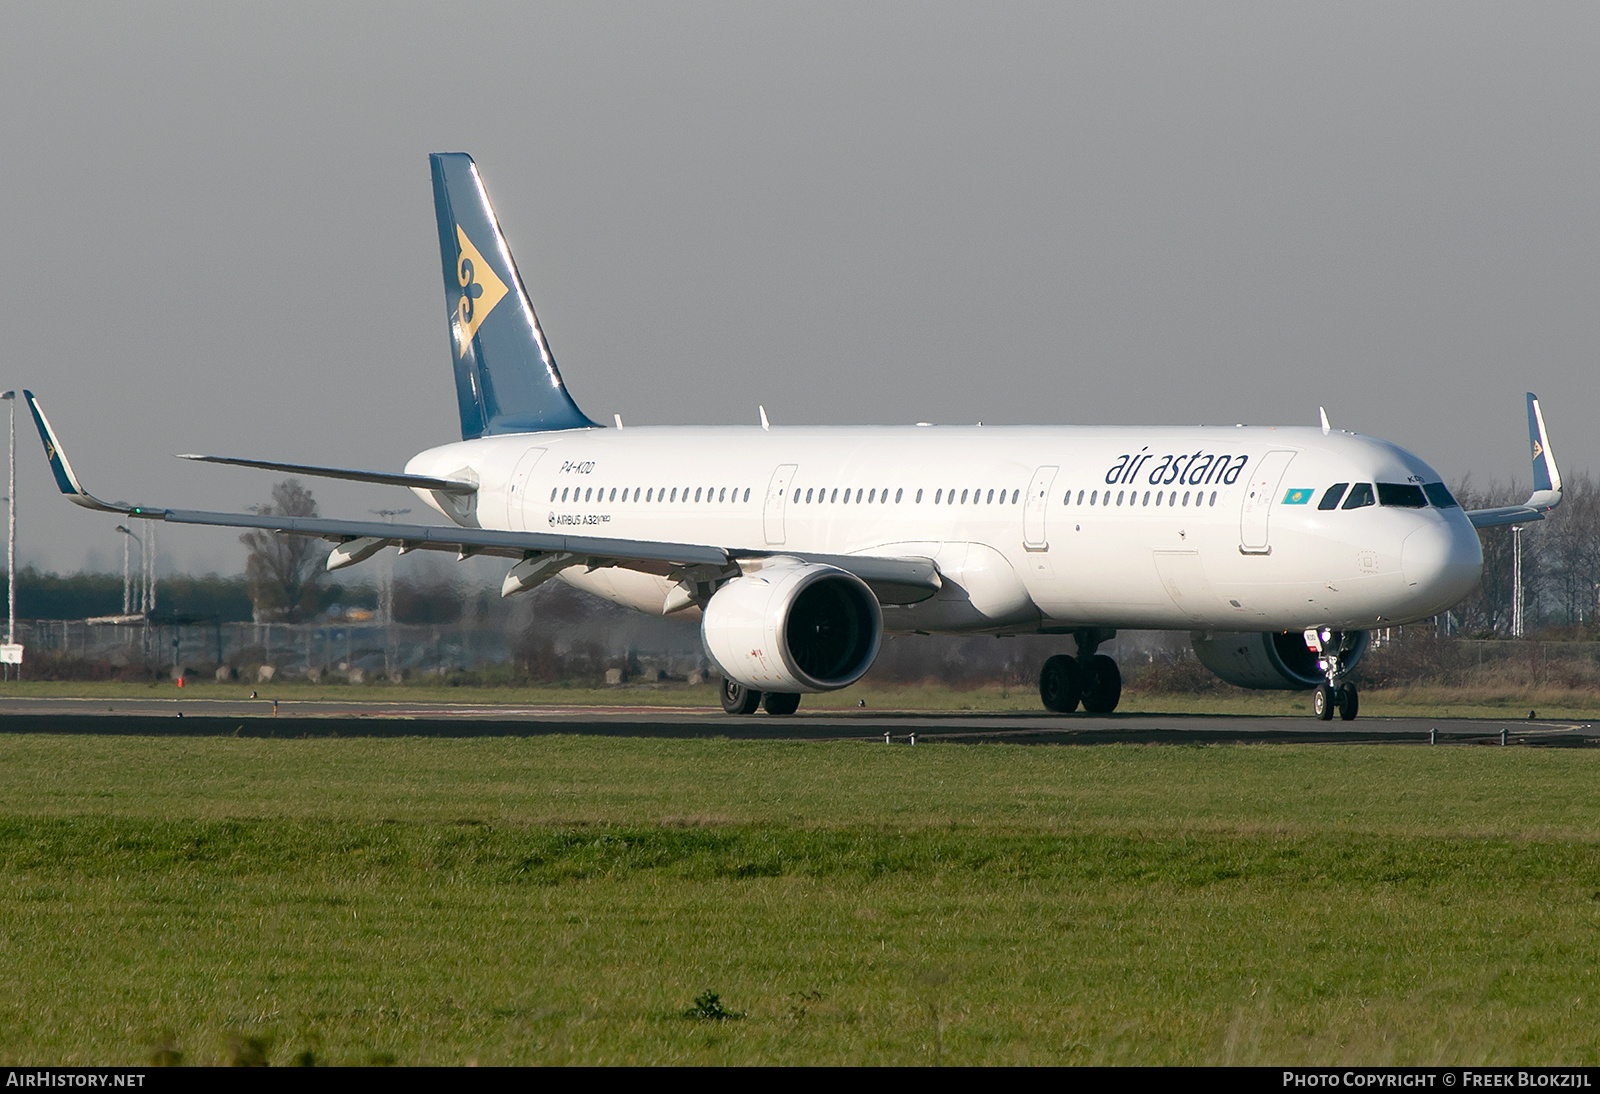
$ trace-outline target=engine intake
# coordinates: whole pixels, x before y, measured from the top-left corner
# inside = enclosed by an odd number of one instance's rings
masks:
[[[883,619],[876,597],[862,580],[842,569],[812,563],[772,567],[731,580],[718,589],[703,609],[702,640],[709,655],[726,677],[757,691],[808,693],[835,690],[856,682],[869,669],[880,649]]]
[[[1203,632],[1195,632],[1190,636],[1196,655],[1203,665],[1223,680],[1240,687],[1267,690],[1309,690],[1326,678],[1318,665],[1319,656],[1308,648],[1301,632],[1219,633],[1208,639]],[[1370,631],[1335,632],[1330,641],[1340,645],[1344,670],[1352,669],[1370,645]]]

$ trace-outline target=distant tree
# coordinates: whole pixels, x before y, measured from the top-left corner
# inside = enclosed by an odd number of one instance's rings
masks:
[[[1483,553],[1483,567],[1479,586],[1453,609],[1464,632],[1478,634],[1510,633],[1515,586],[1513,536],[1510,526],[1498,526],[1481,530],[1479,536]],[[1514,481],[1506,485],[1492,480],[1486,489],[1477,489],[1465,477],[1451,490],[1462,506],[1467,510],[1520,504],[1528,495],[1528,490]],[[1541,578],[1537,537],[1525,532],[1523,542],[1523,584],[1524,608],[1531,617],[1538,602],[1537,592]]]
[[[316,612],[320,606],[317,587],[323,575],[327,550],[316,538],[258,530],[244,533],[239,539],[249,550],[246,575],[254,616],[259,622],[276,621],[298,622]],[[313,495],[295,479],[288,479],[273,486],[271,504],[252,507],[252,511],[263,515],[314,517],[318,511]]]
[[[1593,478],[1585,471],[1565,477],[1563,503],[1547,517],[1544,541],[1545,564],[1550,578],[1549,595],[1558,616],[1566,623],[1594,622],[1600,588],[1600,493]]]

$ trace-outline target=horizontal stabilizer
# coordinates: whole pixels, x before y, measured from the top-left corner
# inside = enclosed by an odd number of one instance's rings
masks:
[[[432,491],[459,496],[469,496],[477,492],[477,484],[468,481],[402,473],[345,469],[240,458],[181,453],[178,458],[200,462],[257,468],[285,473]]]

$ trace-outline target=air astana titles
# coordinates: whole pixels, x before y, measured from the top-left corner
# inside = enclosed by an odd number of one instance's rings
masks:
[[[1159,457],[1149,452],[1148,446],[1138,452],[1121,455],[1106,473],[1104,481],[1109,485],[1133,483],[1147,472],[1146,482],[1153,486],[1178,484],[1189,485],[1234,484],[1249,460],[1245,455],[1213,454],[1201,450],[1191,454],[1166,454]]]

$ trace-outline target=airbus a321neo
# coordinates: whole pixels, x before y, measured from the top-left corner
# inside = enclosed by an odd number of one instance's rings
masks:
[[[846,688],[869,671],[885,634],[1070,634],[1076,647],[1043,663],[1038,688],[1047,709],[1112,712],[1122,692],[1117,663],[1097,650],[1121,628],[1189,630],[1198,659],[1223,679],[1248,688],[1313,689],[1316,717],[1354,719],[1359,696],[1347,676],[1368,647],[1370,630],[1444,613],[1478,584],[1482,560],[1477,528],[1540,519],[1561,500],[1561,483],[1537,400],[1526,396],[1535,490],[1525,505],[1465,513],[1430,466],[1399,445],[1328,427],[1222,428],[1122,427],[768,427],[678,427],[601,428],[568,394],[472,158],[456,153],[430,156],[461,439],[419,452],[399,474],[214,456],[184,458],[409,488],[450,523],[419,525],[192,511],[99,501],[82,487],[36,399],[25,393],[61,491],[86,508],[170,523],[268,529],[332,540],[329,570],[356,564],[391,546],[511,559],[501,592],[509,597],[553,578],[643,612],[699,618],[705,651],[722,673],[722,705],[730,714],[792,714],[804,694]]]

